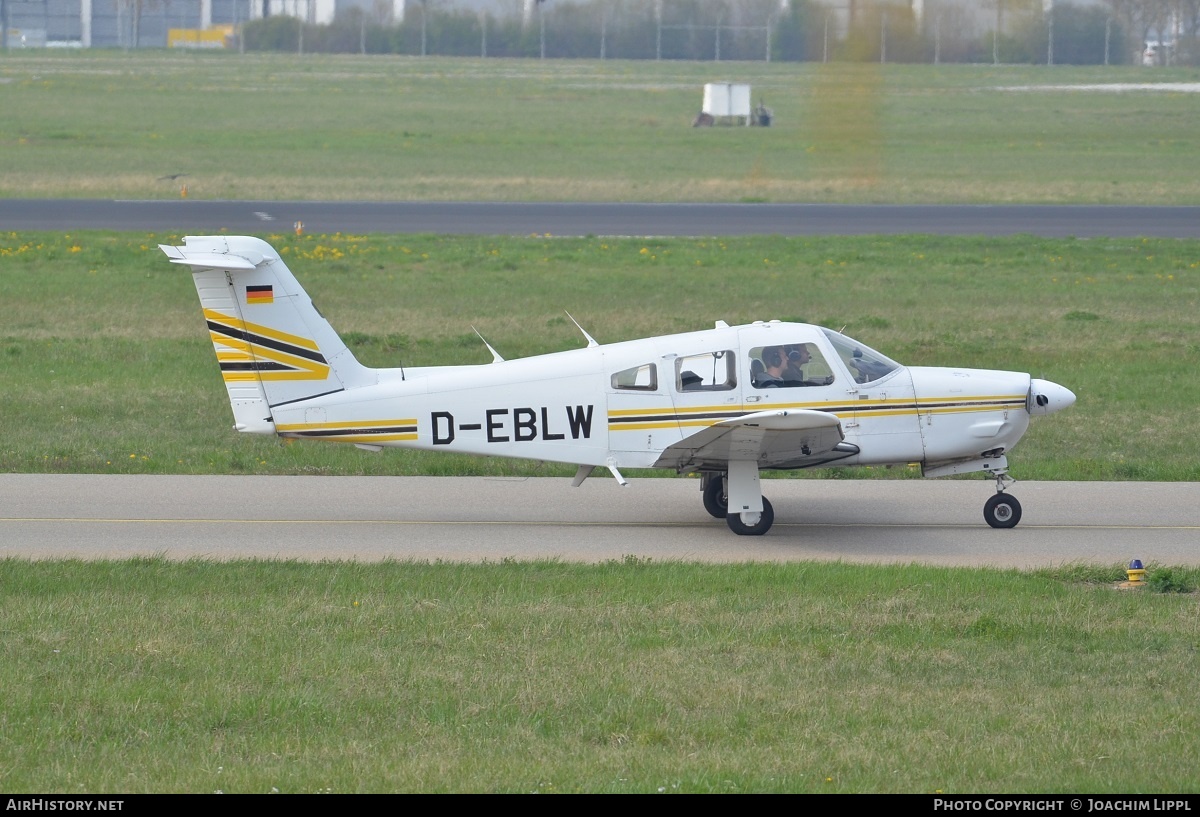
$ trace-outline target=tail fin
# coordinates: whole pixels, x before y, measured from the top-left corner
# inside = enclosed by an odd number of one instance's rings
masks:
[[[245,432],[276,433],[271,410],[280,405],[289,404],[376,382],[375,372],[359,363],[317,309],[272,246],[257,238],[240,236],[188,236],[182,246],[159,245],[172,262],[190,266],[235,418],[235,428]]]

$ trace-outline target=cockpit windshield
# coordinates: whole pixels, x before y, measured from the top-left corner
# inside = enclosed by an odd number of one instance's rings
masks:
[[[871,348],[833,330],[823,330],[841,358],[858,383],[868,383],[882,379],[901,368],[900,364]]]

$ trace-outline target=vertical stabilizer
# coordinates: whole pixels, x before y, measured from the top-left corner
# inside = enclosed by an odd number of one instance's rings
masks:
[[[374,371],[359,364],[328,322],[322,317],[276,251],[261,239],[238,236],[188,236],[182,246],[159,245],[172,262],[190,267],[235,417],[235,428],[245,432],[274,433],[273,408],[377,382]]]

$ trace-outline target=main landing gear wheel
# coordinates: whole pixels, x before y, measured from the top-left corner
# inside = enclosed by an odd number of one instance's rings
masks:
[[[716,519],[725,519],[727,515],[727,494],[725,488],[725,478],[721,475],[713,475],[708,481],[703,491],[703,504],[706,511]]]
[[[1022,513],[1021,504],[1013,497],[1004,493],[997,493],[988,499],[984,507],[984,518],[992,528],[1011,528],[1016,526],[1020,520]]]
[[[737,535],[749,535],[756,536],[765,534],[772,526],[774,518],[773,508],[767,497],[762,497],[763,510],[756,524],[750,525],[743,522],[741,513],[726,514],[726,521],[729,528]]]

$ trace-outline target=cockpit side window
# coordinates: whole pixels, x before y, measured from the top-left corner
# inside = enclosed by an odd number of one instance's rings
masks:
[[[615,390],[656,391],[658,387],[657,374],[657,367],[653,362],[629,368],[613,374],[611,378],[611,386]]]
[[[837,332],[826,329],[825,333],[844,363],[854,377],[857,383],[863,384],[880,380],[901,368],[900,364],[867,346]]]
[[[813,343],[789,343],[751,348],[750,354],[751,383],[756,388],[783,388],[830,385],[835,377],[822,352]]]
[[[737,384],[735,354],[727,349],[702,354],[681,356],[676,359],[676,387],[680,392],[701,391],[722,391],[734,389]]]

